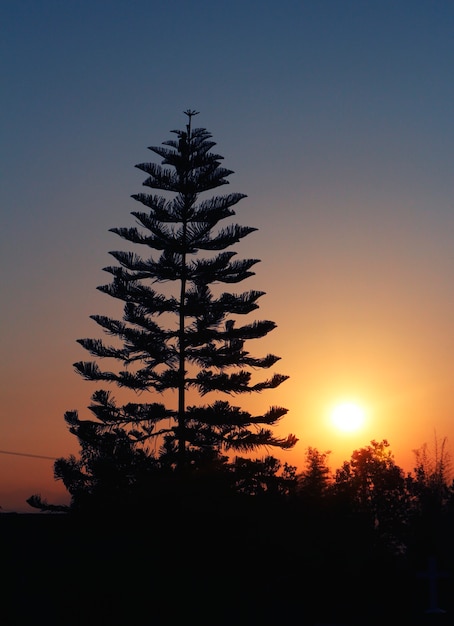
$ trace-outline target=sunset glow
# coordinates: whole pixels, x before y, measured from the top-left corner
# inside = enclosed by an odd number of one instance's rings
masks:
[[[1,292],[0,512],[31,511],[25,499],[36,492],[56,504],[69,501],[63,482],[54,480],[53,459],[81,454],[79,443],[62,416],[76,409],[82,419],[93,419],[89,398],[98,386],[75,373],[73,363],[90,358],[77,339],[89,337],[109,341],[90,315],[123,318],[122,302],[97,289],[110,281],[111,251],[126,250],[148,259],[147,245],[130,245],[108,229],[135,227],[138,204],[131,196],[145,190],[137,163],[161,162],[147,149],[171,138],[170,129],[183,128],[187,107],[200,111],[195,125],[208,129],[231,175],[223,193],[245,194],[231,221],[258,230],[232,247],[238,259],[260,259],[245,283],[214,283],[215,294],[262,292],[257,309],[239,318],[237,326],[267,319],[277,325],[266,337],[244,343],[245,358],[280,357],[269,373],[290,377],[279,387],[233,397],[209,392],[206,403],[227,400],[255,416],[264,416],[272,405],[289,410],[272,431],[279,439],[292,433],[299,439],[294,448],[275,452],[281,462],[303,469],[307,446],[330,451],[329,464],[333,472],[358,449],[386,438],[405,473],[414,469],[414,451],[432,440],[435,429],[454,455],[454,345],[452,322],[454,315],[454,187],[452,183],[454,132],[452,117],[454,54],[454,3],[405,2],[302,2],[254,3],[110,2],[107,20],[104,3],[48,2],[4,2],[1,64],[6,88],[3,95],[2,222],[0,233],[3,274]],[[118,402],[157,402],[177,411],[178,396],[110,389]],[[200,403],[191,386],[188,405]],[[169,282],[149,287],[170,292]],[[214,193],[208,190],[199,200],[206,203]],[[260,372],[252,371],[253,383],[261,381]]]

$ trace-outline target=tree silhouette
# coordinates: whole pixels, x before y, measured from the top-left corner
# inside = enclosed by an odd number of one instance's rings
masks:
[[[445,436],[440,442],[435,435],[433,447],[431,451],[426,443],[414,451],[416,464],[414,468],[414,479],[411,484],[413,493],[417,495],[421,508],[434,511],[439,511],[449,498],[449,480],[451,473],[452,464],[447,446],[447,439]]]
[[[344,462],[341,468],[336,471],[333,488],[336,495],[347,502],[353,513],[362,516],[371,530],[379,537],[395,549],[399,549],[406,527],[410,499],[404,474],[401,468],[396,464],[387,439],[380,442],[373,440],[368,447],[353,451],[350,461]]]
[[[176,138],[148,148],[162,159],[162,164],[144,163],[135,166],[148,175],[143,185],[164,194],[141,193],[131,196],[147,209],[132,212],[137,226],[110,229],[125,241],[146,249],[145,257],[130,251],[110,251],[117,264],[103,269],[113,277],[112,283],[98,287],[100,291],[124,302],[124,312],[121,321],[101,314],[90,316],[114,341],[110,346],[99,339],[81,339],[77,341],[92,355],[115,364],[109,369],[101,369],[96,361],[81,361],[74,364],[76,370],[85,380],[111,384],[134,391],[137,396],[175,392],[175,407],[154,401],[118,404],[111,392],[105,389],[95,390],[89,408],[96,420],[80,420],[77,411],[66,412],[65,417],[71,432],[79,438],[83,451],[81,461],[59,459],[56,465],[56,477],[63,480],[69,489],[77,490],[86,478],[91,485],[94,470],[99,475],[99,462],[105,468],[114,442],[121,443],[122,454],[138,460],[133,452],[141,449],[151,458],[150,450],[159,442],[158,464],[182,475],[206,466],[213,468],[226,463],[228,454],[248,453],[262,446],[289,449],[297,442],[293,434],[283,438],[275,437],[271,429],[288,410],[275,405],[262,415],[252,415],[218,396],[243,395],[275,388],[287,379],[285,375],[274,373],[264,380],[253,380],[252,370],[269,369],[280,359],[272,353],[255,359],[245,348],[246,341],[265,337],[277,324],[268,320],[240,323],[241,318],[257,309],[257,302],[264,292],[253,290],[237,293],[223,292],[218,285],[234,285],[255,274],[252,269],[259,259],[237,259],[231,247],[257,229],[232,223],[219,227],[220,222],[235,215],[233,208],[246,195],[235,193],[201,199],[201,195],[228,183],[227,178],[233,172],[221,166],[222,157],[210,151],[216,145],[205,128],[192,128],[193,110],[186,110],[188,121],[185,130],[173,130]],[[204,405],[200,399],[210,393],[216,393],[214,401]],[[198,404],[188,406],[188,393],[198,398]],[[155,285],[163,285],[158,293]]]
[[[260,495],[288,496],[294,490],[296,483],[296,467],[289,465],[286,463],[282,464],[279,460],[271,456],[267,456],[263,459],[253,459],[237,457],[231,467],[234,473],[235,481],[235,489],[238,493],[255,496]]]
[[[407,480],[408,489],[411,495],[411,526],[414,544],[421,553],[425,553],[425,557],[429,558],[446,550],[451,532],[453,514],[452,499],[453,490],[450,484],[451,468],[452,467],[446,437],[440,440],[435,436],[433,445],[430,449],[426,443],[413,451],[416,463],[412,473],[408,475]]]
[[[331,471],[327,464],[328,458],[331,452],[327,451],[323,453],[316,448],[309,446],[306,450],[305,469],[297,477],[297,491],[299,495],[311,501],[318,501],[327,495],[329,487],[331,483]]]

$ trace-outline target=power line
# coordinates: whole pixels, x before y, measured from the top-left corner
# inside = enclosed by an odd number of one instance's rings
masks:
[[[0,454],[5,454],[19,456],[25,457],[36,458],[52,460],[56,460],[56,458],[54,457],[46,456],[42,455],[32,454],[17,452],[0,450]]]

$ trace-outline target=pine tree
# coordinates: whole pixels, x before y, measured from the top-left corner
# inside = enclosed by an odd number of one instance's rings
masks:
[[[212,391],[225,396],[242,395],[275,388],[289,377],[276,373],[256,383],[252,377],[252,370],[271,368],[280,358],[272,354],[255,359],[245,348],[246,341],[264,337],[277,326],[273,321],[263,320],[240,324],[238,320],[257,309],[257,302],[264,292],[253,290],[238,293],[222,292],[218,284],[234,285],[255,274],[252,269],[259,259],[238,260],[231,247],[257,229],[233,224],[218,227],[219,222],[235,215],[233,208],[246,195],[234,193],[201,199],[201,195],[229,183],[226,178],[233,172],[221,166],[222,157],[210,151],[216,145],[205,128],[191,128],[196,111],[186,110],[188,122],[184,131],[174,130],[176,138],[148,148],[162,159],[161,164],[143,163],[136,166],[148,175],[143,186],[163,193],[141,193],[131,196],[147,210],[132,211],[137,226],[110,229],[125,241],[142,247],[146,252],[144,257],[132,252],[118,251],[109,252],[118,264],[103,269],[113,277],[112,283],[98,287],[100,291],[124,302],[124,316],[120,321],[103,315],[90,316],[107,334],[115,338],[111,346],[101,340],[84,338],[78,341],[92,356],[118,364],[109,370],[101,369],[95,360],[74,363],[75,370],[86,380],[112,384],[135,391],[138,396],[175,392],[175,405],[172,409],[160,402],[118,404],[110,391],[100,389],[93,394],[90,409],[96,420],[80,420],[77,411],[66,412],[65,418],[72,431],[86,447],[93,448],[108,433],[117,433],[124,444],[125,434],[132,449],[142,448],[149,451],[154,439],[160,441],[159,461],[164,465],[181,473],[200,466],[203,461],[226,461],[226,454],[248,453],[262,446],[289,449],[297,442],[293,435],[283,438],[274,437],[271,429],[288,411],[275,405],[262,415],[254,416],[222,398],[208,404],[188,405],[188,392],[200,399]],[[59,477],[64,476],[64,461],[59,460]],[[164,285],[159,293],[155,285]]]

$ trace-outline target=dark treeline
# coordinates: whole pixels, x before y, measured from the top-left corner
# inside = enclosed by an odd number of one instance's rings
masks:
[[[415,452],[415,469],[407,475],[396,463],[387,441],[375,442],[356,451],[334,474],[328,467],[329,454],[308,447],[303,471],[284,465],[272,457],[242,463],[233,481],[229,462],[199,477],[164,477],[155,466],[145,467],[144,459],[106,454],[91,465],[92,485],[73,492],[72,506],[63,514],[51,514],[55,507],[47,506],[48,514],[24,516],[1,516],[2,537],[8,537],[5,547],[21,585],[19,595],[27,588],[38,604],[43,594],[48,594],[47,623],[59,623],[66,612],[65,624],[175,624],[185,620],[189,623],[244,624],[374,624],[393,623],[407,624],[452,623],[454,608],[451,590],[454,583],[454,487],[449,478],[449,459],[444,443],[432,451],[426,446]],[[436,604],[448,613],[436,615],[426,613],[433,605],[427,573],[432,560],[440,575],[436,582]],[[21,605],[18,611],[32,619],[31,604]],[[46,502],[33,503],[46,510]],[[128,481],[122,474],[128,468]]]

